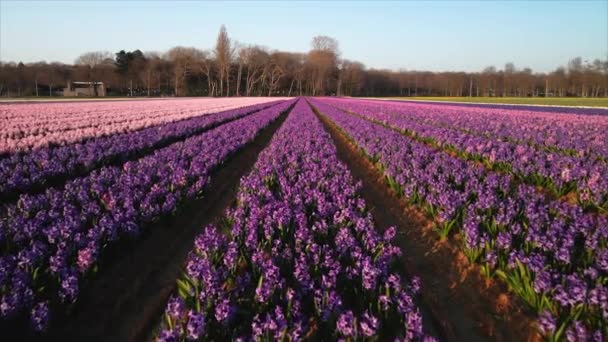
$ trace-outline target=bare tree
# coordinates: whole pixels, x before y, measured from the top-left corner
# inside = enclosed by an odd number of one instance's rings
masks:
[[[231,42],[224,25],[222,25],[218,34],[218,35],[214,52],[215,56],[217,69],[219,77],[219,95],[223,97],[224,91],[224,79],[228,84],[228,78],[231,59],[232,51],[231,46]],[[230,94],[226,94],[227,96]]]
[[[505,64],[505,66],[503,78],[503,89],[502,96],[505,97],[511,93],[512,82],[514,74],[516,73],[516,69],[514,64],[511,62],[509,62]]]
[[[213,77],[214,64],[211,58],[211,52],[208,50],[196,50],[194,56],[194,62],[200,74],[205,76],[207,81],[207,96],[214,96]]]
[[[578,96],[585,97],[585,81],[583,73],[584,73],[584,68],[583,61],[581,57],[577,57],[572,59],[568,62],[568,70],[570,81],[571,92],[576,94]]]
[[[280,81],[286,74],[288,61],[287,62],[288,56],[282,53],[278,52],[272,53],[265,69],[266,73],[268,88],[268,96],[271,96],[277,88]]]
[[[296,80],[298,88],[298,92],[299,96],[303,96],[303,88],[302,86],[306,79],[307,61],[307,55],[303,54],[296,54],[295,59],[296,57],[296,65],[294,75],[294,79]]]
[[[40,89],[48,89],[48,94],[52,96],[54,87],[68,80],[103,81],[114,93],[149,96],[172,93],[177,96],[192,95],[223,96],[238,95],[318,95],[333,94],[355,96],[531,96],[573,96],[593,97],[608,96],[608,60],[600,59],[586,61],[580,57],[571,59],[565,67],[560,67],[549,73],[535,73],[529,68],[515,68],[514,63],[506,63],[501,71],[491,66],[480,72],[441,72],[367,69],[363,64],[340,58],[339,45],[335,39],[325,36],[313,37],[308,53],[293,53],[281,51],[272,51],[266,47],[245,45],[230,41],[225,26],[221,26],[214,49],[206,50],[178,46],[161,55],[157,53],[142,54],[139,50],[117,52],[115,61],[109,52],[88,52],[77,58],[74,65],[61,64],[0,62],[0,96],[40,95]]]
[[[312,38],[311,44],[312,50],[325,51],[333,52],[337,54],[339,45],[337,41],[333,38],[328,36],[320,35],[322,36],[316,36]]]
[[[266,64],[269,58],[269,53],[259,46],[249,46],[240,49],[239,56],[243,61],[246,70],[245,91],[246,96],[251,96],[256,85],[264,76],[263,72]]]
[[[243,53],[242,55],[243,46],[240,42],[235,42],[234,45],[234,50],[236,57],[237,55],[236,59],[238,64],[237,74],[236,87],[235,94],[236,96],[240,96],[240,89],[242,81],[242,75],[244,62]]]
[[[167,54],[168,59],[173,63],[174,86],[175,96],[186,95],[185,80],[192,72],[195,64],[195,56],[199,53],[197,49],[190,47],[173,47]],[[181,88],[183,91],[179,92]]]
[[[311,83],[313,87],[313,95],[323,94],[329,81],[329,76],[331,72],[337,68],[337,59],[339,54],[338,43],[335,39],[327,36],[317,36],[312,39],[311,46],[312,50],[308,53],[308,62],[310,63],[312,72],[311,77]]]
[[[146,93],[149,98],[152,94],[152,90],[155,85],[160,88],[160,78],[161,74],[163,61],[159,52],[151,51],[144,54],[147,62],[144,67],[140,76],[140,78],[145,79]],[[157,91],[160,93],[160,90]]]
[[[88,52],[81,55],[76,59],[75,64],[80,65],[85,65],[92,69],[101,64],[105,62],[109,59],[113,60],[113,54],[107,51],[95,51],[93,52]]]
[[[360,91],[363,81],[364,67],[362,63],[345,60],[342,63],[341,76],[342,90],[340,95],[345,95],[349,96],[358,95]],[[403,83],[401,83],[401,77],[400,79],[400,90],[403,86]],[[402,73],[398,74],[402,76]]]
[[[88,52],[81,55],[76,59],[75,64],[84,66],[88,67],[88,82],[95,82],[94,77],[96,76],[96,72],[99,68],[100,65],[108,65],[109,63],[113,63],[113,56],[110,52],[106,51],[96,51],[92,52]],[[92,94],[94,88],[95,95],[97,96],[97,87],[93,87],[93,83],[90,83],[91,91]]]

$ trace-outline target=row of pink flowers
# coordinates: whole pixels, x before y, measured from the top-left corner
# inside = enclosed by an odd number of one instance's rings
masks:
[[[457,128],[502,139],[514,139],[548,147],[552,147],[564,150],[569,150],[580,156],[586,156],[608,158],[608,115],[578,115],[576,107],[567,113],[552,111],[551,107],[544,111],[523,109],[504,109],[467,106],[426,104],[422,103],[383,101],[372,101],[382,105],[385,111],[390,112],[396,109],[402,110],[406,107],[409,114],[424,123],[431,124],[442,124],[448,127]]]
[[[212,98],[202,99],[181,99],[93,102],[45,103],[11,104],[0,104],[0,154],[21,151],[25,151],[53,144],[60,145],[81,141],[87,138],[102,136],[131,131],[165,123],[172,122],[210,113],[278,100],[278,98],[249,98],[227,99]]]

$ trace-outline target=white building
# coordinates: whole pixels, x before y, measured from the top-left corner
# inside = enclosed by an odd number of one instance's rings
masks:
[[[63,89],[63,96],[99,96],[101,97],[106,96],[106,90],[103,82],[74,82],[68,81],[67,87]]]

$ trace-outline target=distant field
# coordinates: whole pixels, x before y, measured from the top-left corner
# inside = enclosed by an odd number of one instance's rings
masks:
[[[410,100],[433,101],[460,102],[478,103],[515,104],[549,105],[570,106],[608,107],[608,98],[518,98],[508,97],[504,98],[490,97],[421,97],[388,97],[382,99]]]
[[[38,97],[0,97],[0,103],[15,103],[22,102],[26,103],[35,102],[79,102],[102,101],[114,101],[137,100],[144,100],[175,99],[175,97],[136,97],[118,96],[96,97],[45,97],[42,96]]]

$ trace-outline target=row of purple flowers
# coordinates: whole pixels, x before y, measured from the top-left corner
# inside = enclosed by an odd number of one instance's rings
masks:
[[[387,108],[407,108],[409,113],[434,120],[438,120],[448,126],[459,127],[479,133],[502,138],[513,139],[542,146],[563,153],[578,155],[585,155],[595,158],[599,157],[608,161],[608,147],[604,143],[608,138],[608,110],[600,108],[592,109],[586,108],[596,112],[591,115],[584,115],[583,108],[561,108],[558,112],[557,107],[535,107],[533,111],[530,106],[519,106],[514,108],[506,109],[502,106],[488,107],[476,105],[472,106],[460,106],[453,104],[421,103],[386,101],[373,101]]]
[[[342,129],[383,172],[389,185],[398,193],[426,210],[437,221],[436,230],[445,238],[452,230],[459,229],[464,236],[463,250],[472,262],[480,263],[487,276],[495,275],[505,280],[514,292],[539,314],[541,330],[551,339],[567,338],[571,340],[602,340],[608,333],[608,219],[604,216],[584,213],[580,207],[549,199],[531,186],[514,182],[510,176],[488,170],[481,165],[455,157],[443,151],[435,149],[391,129],[337,109],[319,100],[311,102]]]
[[[503,111],[507,113],[512,110],[530,112],[530,114],[534,114],[535,112],[556,114],[572,114],[583,115],[604,116],[608,116],[608,109],[604,107],[576,106],[556,105],[513,104],[497,103],[482,103],[478,102],[474,103],[460,102],[453,102],[428,100],[426,101],[422,100],[392,99],[383,99],[377,98],[374,100],[378,101],[400,103],[411,103],[438,106],[444,106],[448,105],[456,108],[468,110],[471,109],[477,109],[481,110],[488,109],[493,109]]]
[[[521,142],[501,139],[462,131],[454,120],[458,120],[464,115],[452,115],[450,119],[438,118],[426,112],[412,111],[407,105],[387,107],[381,103],[352,100],[328,100],[327,102],[340,108],[349,110],[408,133],[421,139],[428,139],[444,148],[450,148],[463,157],[485,162],[493,168],[513,173],[517,177],[531,184],[545,187],[559,197],[574,191],[578,196],[579,203],[585,207],[593,206],[608,209],[608,162],[586,155],[577,156],[559,153]],[[495,121],[508,123],[500,115]],[[443,124],[444,120],[451,123],[449,125]],[[483,129],[479,126],[476,130]],[[544,133],[539,131],[539,135]],[[564,114],[559,115],[563,118]]]
[[[232,154],[255,138],[259,131],[275,120],[292,105],[294,101],[287,101],[158,150],[144,158],[127,162],[121,166],[108,166],[95,170],[85,177],[68,181],[63,187],[47,189],[44,193],[32,195],[21,195],[17,202],[4,205],[0,210],[0,318],[6,319],[30,309],[34,328],[41,330],[45,328],[48,318],[50,304],[69,305],[77,300],[81,281],[94,273],[103,250],[122,239],[139,235],[148,223],[164,215],[174,212],[180,202],[198,195],[208,182],[211,172],[220,165]]]
[[[185,274],[178,282],[178,293],[169,300],[158,337],[158,341],[201,340],[338,340],[351,339],[410,340],[423,338],[421,315],[414,302],[414,296],[419,289],[417,278],[407,283],[395,271],[400,249],[391,243],[396,231],[393,226],[379,236],[363,199],[356,195],[359,187],[344,164],[339,161],[330,137],[304,100],[300,100],[268,146],[260,155],[251,173],[242,179],[237,196],[237,206],[227,211],[224,225],[208,225],[197,239],[187,261]]]
[[[97,137],[81,142],[66,145],[46,147],[23,153],[15,153],[6,158],[0,159],[0,199],[12,194],[27,192],[36,186],[43,186],[55,178],[70,178],[70,176],[85,174],[96,168],[106,165],[114,161],[123,161],[143,153],[148,153],[158,148],[204,131],[226,122],[274,105],[281,101],[271,102],[209,114],[170,123],[163,124],[136,131],[107,136]]]

